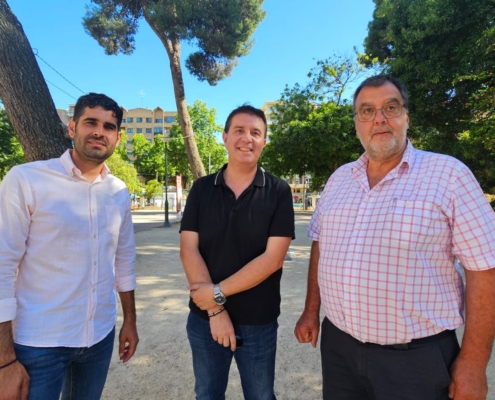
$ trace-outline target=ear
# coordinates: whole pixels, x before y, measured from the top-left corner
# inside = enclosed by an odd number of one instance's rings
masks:
[[[69,122],[68,127],[68,132],[71,139],[74,139],[75,134],[75,130],[76,124],[74,120],[72,118]]]
[[[122,136],[122,132],[120,129],[117,133],[117,138],[116,147],[119,146]]]
[[[224,131],[222,134],[222,136],[224,144],[227,142],[228,134]]]

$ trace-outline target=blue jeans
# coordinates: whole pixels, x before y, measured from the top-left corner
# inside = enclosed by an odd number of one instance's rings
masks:
[[[235,352],[230,351],[230,347],[224,347],[212,339],[209,321],[203,319],[190,311],[187,323],[187,333],[192,352],[195,378],[195,386],[196,400],[224,400],[232,357],[236,359],[245,400],[276,400],[274,393],[275,362],[278,322],[274,321],[263,325],[240,325],[234,326],[235,333],[244,339],[243,346],[237,348]]]
[[[115,327],[102,341],[88,348],[52,347],[34,347],[14,344],[15,349],[18,360],[26,369],[30,379],[28,400],[59,400],[62,391],[62,400],[96,400],[100,399],[107,375],[112,354],[115,335]]]

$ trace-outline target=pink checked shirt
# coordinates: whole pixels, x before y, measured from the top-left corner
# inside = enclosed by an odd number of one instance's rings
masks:
[[[473,175],[465,165],[452,157],[416,150],[409,142],[399,165],[370,191],[366,170],[368,158],[366,152],[358,161],[341,166],[329,179],[308,228],[309,238],[319,242],[320,255],[318,277],[323,309],[327,317],[339,328],[361,341],[382,344],[397,344],[433,335],[447,329],[455,329],[463,324],[464,289],[461,277],[454,264],[456,258],[468,270],[486,270],[495,267],[495,215]]]

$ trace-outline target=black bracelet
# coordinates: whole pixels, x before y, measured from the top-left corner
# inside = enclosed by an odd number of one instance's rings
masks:
[[[210,318],[218,314],[219,314],[225,310],[225,308],[223,307],[213,312],[208,314],[208,318],[209,316]]]
[[[0,366],[0,370],[1,369],[5,368],[13,364],[17,361],[19,360],[16,357],[14,360],[2,366]]]

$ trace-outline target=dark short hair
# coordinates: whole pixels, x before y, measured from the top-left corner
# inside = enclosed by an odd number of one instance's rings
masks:
[[[265,139],[267,136],[267,122],[266,117],[263,111],[252,106],[247,104],[245,104],[233,110],[229,115],[225,123],[224,132],[228,133],[230,128],[231,122],[234,116],[240,114],[247,114],[256,116],[260,118],[263,122],[265,126],[265,130],[264,135]]]
[[[91,92],[87,94],[80,97],[77,101],[74,110],[73,120],[77,123],[80,117],[84,112],[87,107],[94,108],[99,106],[108,111],[112,111],[113,115],[117,120],[117,129],[119,132],[123,116],[123,112],[119,105],[112,99],[104,94],[100,94]]]
[[[366,79],[359,85],[354,94],[353,99],[353,109],[356,113],[355,106],[356,100],[361,90],[365,87],[379,87],[383,85],[388,82],[392,83],[399,91],[402,97],[403,105],[408,110],[408,93],[406,88],[404,84],[400,80],[389,75],[377,75]]]

